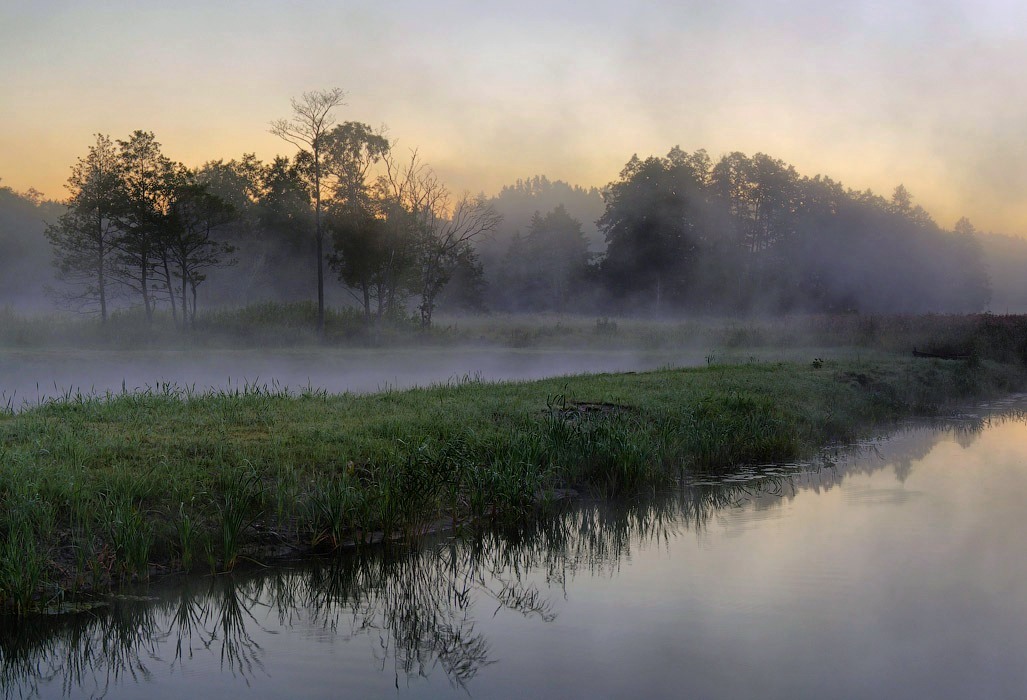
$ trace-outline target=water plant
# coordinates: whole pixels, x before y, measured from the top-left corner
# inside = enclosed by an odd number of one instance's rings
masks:
[[[245,470],[226,470],[219,474],[217,488],[219,495],[215,501],[216,517],[220,525],[220,536],[222,571],[232,571],[240,558],[244,532],[262,515],[262,502],[264,493],[259,474],[250,468]]]

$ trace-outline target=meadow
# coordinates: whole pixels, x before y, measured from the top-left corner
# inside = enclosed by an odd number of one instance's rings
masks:
[[[683,477],[808,458],[827,444],[844,444],[887,428],[903,417],[934,415],[969,401],[1021,390],[1027,385],[1027,322],[1023,317],[808,317],[772,320],[668,321],[616,319],[485,317],[449,320],[426,334],[395,324],[393,343],[409,348],[517,345],[532,348],[670,348],[687,345],[703,353],[698,367],[566,376],[533,381],[495,382],[484,376],[468,376],[430,387],[356,394],[249,384],[205,391],[167,383],[136,390],[68,393],[19,407],[9,403],[0,410],[0,609],[22,614],[150,577],[182,571],[226,572],[239,565],[414,538],[425,532],[527,520],[556,500],[579,491],[612,497],[670,485]],[[135,318],[116,319],[102,334],[86,322],[9,316],[0,335],[6,353],[56,347],[85,327],[80,344],[110,353],[140,327]],[[263,337],[286,338],[279,324],[292,321],[281,307],[223,312],[188,338],[158,327],[145,342],[240,343],[240,329],[250,322]],[[340,328],[330,315],[326,348]],[[913,357],[913,349],[957,359]],[[379,339],[344,337],[347,343],[385,342]]]

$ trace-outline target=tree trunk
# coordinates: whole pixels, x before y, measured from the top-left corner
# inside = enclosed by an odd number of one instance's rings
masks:
[[[324,337],[325,321],[325,314],[323,270],[323,239],[320,230],[320,217],[318,212],[318,219],[317,248],[318,264],[317,273],[318,295],[317,333],[319,337]]]
[[[431,327],[433,314],[434,302],[436,291],[430,287],[425,287],[422,292],[422,301],[420,307],[421,325],[422,329],[427,329]]]
[[[153,317],[153,312],[148,287],[149,282],[148,271],[147,256],[143,255],[140,273],[141,293],[143,298],[146,318],[148,323],[152,323]]]
[[[166,286],[168,291],[174,324],[178,326],[178,321],[176,307],[176,302],[170,274],[170,269],[166,253],[162,255],[162,264],[164,271]],[[184,324],[184,313],[183,315],[183,326]]]
[[[187,328],[189,315],[188,312],[187,287],[188,277],[184,268],[181,270],[182,276],[181,303],[182,305],[182,327],[184,331]]]
[[[324,261],[323,248],[323,237],[321,225],[321,205],[319,149],[315,139],[312,146],[313,150],[315,174],[314,182],[315,186],[315,228],[317,255],[317,289],[318,299],[317,332],[318,336],[323,338],[325,323],[324,282],[323,265]]]
[[[98,237],[97,272],[98,290],[101,314],[101,323],[105,325],[107,321],[107,307],[106,300],[104,263],[107,251],[104,246],[102,216],[98,216]]]

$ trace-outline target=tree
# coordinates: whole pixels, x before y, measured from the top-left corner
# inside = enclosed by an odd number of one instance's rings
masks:
[[[329,216],[328,227],[332,236],[333,252],[329,257],[329,265],[337,274],[339,280],[351,290],[356,290],[354,295],[363,308],[365,320],[369,324],[375,317],[380,318],[384,315],[388,298],[388,272],[392,256],[387,237],[386,221],[376,216],[370,209],[360,207],[345,210],[341,210]],[[376,303],[376,309],[372,311],[372,302]]]
[[[788,237],[793,226],[793,216],[799,191],[799,177],[793,166],[759,152],[750,158],[741,153],[735,152],[723,157],[711,172],[710,183],[721,207],[729,214],[738,245],[746,252],[756,256],[772,249]]]
[[[174,321],[178,323],[179,310],[183,329],[195,318],[197,288],[206,278],[202,270],[233,264],[225,257],[235,250],[232,246],[211,239],[212,230],[231,222],[234,208],[221,198],[211,193],[208,185],[199,183],[197,173],[165,157],[152,132],[135,131],[127,141],[119,141],[124,201],[120,221],[124,233],[118,240],[121,281],[141,295],[148,320],[152,320],[153,311],[160,293],[166,294]]]
[[[974,236],[978,233],[975,227],[968,218],[964,216],[959,219],[955,224],[953,229],[954,233],[966,236]]]
[[[327,134],[324,140],[324,171],[334,178],[333,193],[335,201],[352,206],[364,206],[368,196],[368,186],[367,179],[370,168],[389,154],[391,145],[382,131],[375,131],[366,124],[358,122],[344,122]]]
[[[406,166],[400,166],[390,157],[384,158],[385,172],[379,179],[377,189],[385,211],[386,220],[399,240],[406,232],[412,242],[413,283],[421,299],[419,306],[420,321],[423,328],[430,327],[438,295],[469,252],[474,241],[494,231],[502,218],[482,193],[474,197],[466,193],[453,204],[450,192],[429,167],[420,161],[415,150]]]
[[[318,302],[317,333],[324,334],[324,249],[322,223],[322,158],[325,138],[334,124],[332,112],[344,103],[345,94],[339,87],[323,91],[313,91],[304,93],[301,100],[292,99],[293,118],[271,122],[270,132],[310,154],[311,166],[309,173],[313,193],[315,216],[315,236],[317,256],[317,284]]]
[[[297,165],[286,158],[279,155],[262,171],[260,183],[262,191],[258,200],[259,213],[258,222],[278,243],[278,248],[287,249],[291,254],[309,248],[308,238],[302,238],[301,234],[309,229],[312,222],[310,214],[311,195]]]
[[[388,271],[391,261],[388,233],[382,203],[373,198],[367,180],[370,168],[389,154],[390,145],[383,133],[359,122],[345,122],[332,130],[324,139],[325,171],[333,177],[333,199],[329,227],[332,232],[333,252],[329,257],[329,264],[348,288],[360,293],[354,295],[363,306],[366,322],[372,322],[371,302],[376,299],[378,319],[384,314],[387,295]]]
[[[483,265],[478,257],[476,248],[470,246],[465,249],[465,253],[458,257],[457,263],[447,284],[438,296],[438,307],[476,313],[482,313],[486,311],[485,293],[487,285],[484,275]]]
[[[699,188],[690,166],[675,163],[668,159],[651,157],[643,161],[634,155],[622,171],[620,180],[609,185],[604,191],[606,210],[597,223],[608,239],[607,255],[602,264],[602,271],[609,287],[618,297],[636,294],[652,295],[654,309],[661,310],[664,298],[679,299],[686,293],[691,264],[694,260],[700,234]]]
[[[589,259],[588,243],[584,236],[581,223],[569,215],[563,205],[559,205],[544,216],[536,212],[530,223],[526,237],[515,235],[508,249],[502,280],[510,297],[516,300],[520,308],[565,310],[574,295],[572,290],[583,283]]]
[[[124,204],[122,181],[122,165],[110,136],[98,134],[87,155],[74,165],[66,186],[71,192],[66,213],[60,217],[57,224],[47,226],[46,235],[53,249],[55,265],[61,279],[80,287],[80,291],[68,298],[80,304],[97,304],[102,324],[107,322],[109,289],[114,277],[113,263],[120,232],[117,222],[118,214]]]
[[[562,205],[571,217],[582,223],[583,234],[591,249],[598,252],[605,250],[605,242],[595,223],[605,210],[600,190],[596,187],[584,188],[558,180],[552,180],[542,175],[537,175],[503,187],[491,201],[503,220],[493,233],[476,241],[474,247],[481,263],[486,284],[484,288],[485,302],[490,308],[508,310],[525,308],[524,301],[510,285],[511,278],[520,276],[516,255],[510,254],[515,236],[525,236],[535,212],[548,212]]]
[[[909,212],[912,208],[912,196],[903,184],[900,184],[894,188],[891,200],[891,206],[893,210],[902,213]]]
[[[0,305],[28,309],[40,308],[47,287],[54,279],[46,273],[53,267],[54,251],[45,237],[46,221],[57,221],[66,211],[66,206],[50,200],[40,201],[29,192],[17,192],[0,182]]]
[[[166,157],[152,132],[135,131],[127,141],[118,141],[125,202],[119,213],[119,224],[124,231],[118,240],[118,272],[121,282],[141,296],[147,320],[152,321],[161,276],[174,313],[175,309],[169,257],[167,253],[168,221],[176,189],[182,182],[184,168]]]
[[[493,231],[502,219],[483,195],[472,196],[465,194],[450,208],[448,191],[442,185],[437,189],[431,187],[422,207],[416,211],[418,239],[417,256],[421,302],[419,308],[422,328],[430,328],[437,297],[461,263],[461,259],[472,256],[471,242]]]
[[[954,225],[952,244],[956,251],[954,256],[956,261],[954,273],[949,279],[955,280],[962,278],[958,294],[964,310],[972,312],[986,308],[992,300],[992,281],[988,275],[984,251],[978,231],[968,218],[962,216]]]
[[[528,247],[536,261],[544,307],[564,311],[573,295],[572,288],[582,282],[589,261],[588,244],[584,236],[581,223],[570,216],[564,206],[560,205],[532,224],[528,234]]]
[[[177,189],[171,206],[166,258],[175,266],[175,275],[180,282],[180,297],[183,329],[188,325],[195,325],[197,302],[197,288],[207,278],[203,270],[232,265],[235,261],[227,257],[236,250],[232,245],[214,240],[211,234],[218,228],[230,224],[234,216],[234,208],[218,196],[209,192],[207,187],[191,178]],[[188,300],[187,292],[191,292],[191,305]]]

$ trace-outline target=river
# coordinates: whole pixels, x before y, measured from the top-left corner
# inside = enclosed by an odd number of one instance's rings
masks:
[[[952,420],[907,425],[887,438],[827,454],[812,464],[752,469],[621,502],[578,499],[555,515],[512,531],[436,536],[409,547],[370,551],[267,570],[239,571],[230,576],[169,579],[75,616],[38,618],[0,627],[0,683],[9,697],[197,697],[752,698],[1024,698],[1027,694],[1027,425],[1022,398]]]

